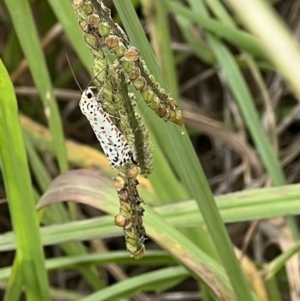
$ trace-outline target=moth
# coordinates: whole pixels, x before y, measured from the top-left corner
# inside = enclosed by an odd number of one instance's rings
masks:
[[[133,154],[129,146],[125,136],[123,134],[112,121],[108,113],[103,110],[101,103],[97,99],[97,97],[92,90],[96,87],[89,87],[83,91],[81,97],[79,104],[81,111],[87,118],[105,154],[109,161],[110,165],[113,169],[132,163],[136,165],[138,164],[134,159]]]

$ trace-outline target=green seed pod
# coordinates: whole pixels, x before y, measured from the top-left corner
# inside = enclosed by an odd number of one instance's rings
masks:
[[[121,63],[120,61],[122,68],[123,66],[123,71],[124,69],[125,73],[129,74],[129,73],[134,71],[136,67],[134,63],[134,62],[121,61]]]
[[[140,77],[134,80],[133,83],[134,87],[138,90],[143,90],[147,85],[147,84],[146,80],[142,77],[140,75]]]
[[[151,102],[149,103],[148,104],[148,105],[151,109],[155,111],[155,110],[160,104],[161,103],[159,97],[158,99],[157,95],[154,95],[154,96]]]
[[[114,51],[115,55],[116,53],[117,58],[122,58],[124,55],[126,51],[126,48],[123,43],[119,43],[119,44]]]
[[[99,45],[98,39],[95,35],[90,33],[86,33],[84,36],[84,39],[86,43],[91,49],[96,50],[98,51],[100,46]]]
[[[147,104],[149,104],[153,101],[155,94],[151,88],[147,85],[147,87],[141,92],[143,93],[141,93],[144,100]]]
[[[110,32],[110,28],[108,23],[104,21],[104,22],[102,21],[98,27],[98,31],[101,37],[102,36],[103,38],[109,36]]]
[[[106,57],[102,58],[99,56],[94,58],[94,62],[92,68],[92,72],[93,74],[99,82],[101,84],[102,84],[107,80],[108,66],[107,60]],[[98,54],[100,55],[99,51]]]
[[[93,12],[94,7],[93,6],[90,2],[91,1],[77,0],[73,0],[72,4],[75,11],[78,16],[82,19],[86,19],[88,15],[92,14]]]

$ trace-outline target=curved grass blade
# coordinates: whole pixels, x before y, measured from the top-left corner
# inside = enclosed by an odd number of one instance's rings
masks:
[[[255,189],[236,193],[232,193],[216,197],[216,201],[223,220],[225,223],[240,222],[272,218],[284,215],[294,214],[295,215],[300,214],[300,199],[299,194],[300,184],[277,187],[272,187],[261,189]],[[113,225],[112,216],[104,216],[88,220],[65,223],[58,225],[41,228],[43,245],[47,246],[72,241],[82,241],[97,238],[103,238],[122,236],[122,231]],[[154,209],[159,215],[164,217],[168,223],[175,226],[180,229],[191,228],[204,225],[203,218],[197,209],[197,203],[193,200],[187,201],[154,207]],[[100,208],[109,208],[109,212],[116,214],[115,210],[117,207],[114,188],[97,189],[101,186],[102,181],[101,178],[95,183],[99,186],[94,186],[95,182],[84,183],[83,186],[70,186],[73,192],[70,194],[61,195],[60,201],[70,199],[75,195],[78,197],[82,194],[86,196],[94,195],[88,205]],[[0,251],[16,250],[15,237],[11,231],[0,236]],[[57,196],[54,194],[49,200],[58,201]],[[146,199],[150,200],[153,195],[147,194]],[[97,205],[99,200],[101,200],[101,204]],[[75,172],[73,179],[77,176]],[[73,198],[74,201],[79,198]],[[110,208],[111,204],[115,205]]]
[[[198,278],[203,280],[220,299],[225,298],[225,300],[236,300],[230,284],[222,267],[212,258],[200,249],[191,241],[179,231],[168,223],[150,208],[147,208],[147,213],[144,218],[147,234],[150,236],[174,257],[189,268]],[[42,198],[39,204],[39,208],[58,202],[69,200],[74,200],[97,208],[110,214],[115,214],[117,207],[117,203],[106,195],[106,190],[112,189],[110,187],[106,188],[106,181],[99,180],[99,172],[83,170],[76,170],[60,176],[53,181],[48,190]],[[88,185],[90,187],[97,187],[97,190],[93,189],[87,189]]]

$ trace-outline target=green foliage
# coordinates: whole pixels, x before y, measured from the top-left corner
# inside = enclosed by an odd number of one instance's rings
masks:
[[[154,1],[149,8],[149,1],[140,1],[151,30],[149,34],[157,50],[155,59],[131,0],[113,1],[120,19],[132,43],[141,53],[155,79],[185,108],[184,100],[180,100],[176,61],[184,62],[191,54],[175,54],[170,45],[172,40],[168,14],[172,15],[189,49],[198,60],[219,70],[220,76],[241,113],[240,124],[233,122],[233,126],[245,128],[265,171],[259,175],[262,184],[268,179],[274,187],[264,187],[214,197],[198,157],[185,128],[162,121],[142,103],[140,95],[135,91],[139,111],[150,134],[154,150],[154,171],[149,180],[140,179],[140,193],[147,203],[144,221],[147,235],[165,251],[157,251],[156,245],[139,261],[129,258],[128,253],[115,251],[108,244],[100,248],[102,252],[90,252],[84,242],[100,238],[102,242],[124,235],[113,223],[113,216],[117,214],[119,206],[111,177],[117,175],[109,170],[107,161],[101,153],[68,138],[80,137],[76,125],[83,124],[76,113],[68,115],[71,105],[57,102],[52,84],[57,78],[50,78],[57,64],[53,59],[60,49],[48,57],[49,49],[42,49],[29,0],[5,0],[14,31],[8,38],[0,64],[0,162],[13,230],[0,236],[0,252],[16,251],[14,261],[0,270],[0,284],[5,290],[5,300],[19,300],[23,289],[28,300],[46,300],[64,298],[68,300],[116,300],[133,297],[137,292],[166,291],[192,276],[201,286],[203,300],[281,300],[281,288],[276,285],[276,277],[291,257],[299,251],[298,230],[292,218],[286,218],[287,229],[293,236],[291,247],[261,268],[255,267],[255,258],[251,258],[251,268],[265,272],[266,280],[257,275],[258,288],[247,280],[248,273],[235,254],[224,223],[253,221],[299,214],[299,184],[291,185],[285,177],[278,145],[262,129],[262,116],[244,72],[249,70],[254,79],[254,69],[258,74],[257,87],[264,87],[262,71],[273,70],[283,77],[299,102],[299,51],[288,31],[274,15],[274,9],[258,0],[253,1],[246,15],[239,6],[246,1],[231,0],[224,2],[239,15],[236,20],[220,0],[189,0],[185,7],[180,1]],[[54,0],[45,5],[36,0],[37,22],[43,22],[42,32],[54,25],[53,15],[61,25],[69,43],[87,72],[91,75],[92,57],[85,44],[70,2]],[[46,121],[46,128],[35,123],[34,117],[18,115],[17,101],[12,88],[21,84],[14,78],[12,83],[5,68],[11,73],[20,60],[21,47],[46,118],[40,117],[40,122]],[[66,289],[54,290],[47,278],[47,272],[56,271],[63,272],[70,269],[76,270],[93,291],[88,295]],[[118,270],[123,265],[142,267],[146,272],[113,284],[107,284],[96,267],[105,266],[114,275],[112,266]],[[99,209],[108,215],[80,220],[86,213],[80,203]],[[45,246],[59,248],[65,256],[45,259],[42,251]],[[274,32],[260,31],[255,22],[254,13],[268,25]],[[89,171],[68,171],[69,167],[89,168],[95,165],[100,166],[102,174]],[[50,6],[53,16],[44,21]],[[60,74],[61,79],[70,74],[68,69]],[[74,201],[67,208],[61,203],[66,201]],[[147,265],[156,267],[154,271],[147,270]],[[64,138],[62,124],[68,129]],[[42,209],[38,212],[35,206],[37,202]],[[241,29],[240,22],[250,30]],[[200,35],[195,28],[204,30]],[[19,96],[18,101],[24,101],[24,97]],[[283,54],[282,45],[287,49]],[[91,242],[89,247],[97,247]]]
[[[0,106],[0,118],[1,162],[7,196],[9,204],[14,231],[18,248],[13,271],[7,289],[6,300],[12,300],[18,297],[21,293],[21,288],[23,283],[28,299],[33,300],[50,300],[49,292],[43,255],[42,248],[37,219],[35,211],[33,194],[30,176],[20,124],[17,113],[17,102],[13,91],[13,87],[8,74],[1,60],[0,62],[0,87],[1,91]]]

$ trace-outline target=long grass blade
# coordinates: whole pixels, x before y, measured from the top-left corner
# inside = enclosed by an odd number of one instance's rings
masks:
[[[231,282],[238,299],[249,300],[253,300],[249,288],[238,264],[225,228],[218,211],[205,176],[193,149],[190,141],[188,137],[182,136],[181,132],[173,126],[167,125],[163,129],[156,124],[153,127],[159,141],[164,141],[164,145],[168,145],[167,149],[172,148],[172,153],[167,151],[171,161],[179,176],[191,195],[196,201],[203,216],[216,248],[222,260],[224,267]],[[140,50],[151,71],[158,80],[161,80],[156,62],[134,10],[130,1],[114,1],[129,36],[134,45]]]
[[[35,209],[33,193],[22,133],[18,116],[18,109],[13,87],[8,74],[1,60],[0,62],[0,88],[1,92],[0,99],[0,152],[6,191],[9,202],[10,212],[17,244],[17,259],[22,271],[22,279],[28,300],[46,300],[50,300],[48,283],[44,260],[43,251]]]
[[[34,19],[30,10],[28,1],[24,0],[5,0],[6,4],[16,32],[24,54],[28,62],[32,76],[39,93],[44,106],[44,111],[49,124],[53,139],[53,143],[60,170],[63,172],[67,170],[68,166],[64,144],[64,140],[62,126],[58,109],[54,95],[44,55],[42,51],[36,28],[33,22]]]

